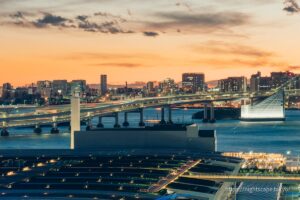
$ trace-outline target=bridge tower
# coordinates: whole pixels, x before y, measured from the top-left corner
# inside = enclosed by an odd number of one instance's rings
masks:
[[[75,131],[80,131],[80,98],[80,94],[79,90],[74,90],[74,91],[71,98],[71,134],[70,149],[74,149],[74,135]]]

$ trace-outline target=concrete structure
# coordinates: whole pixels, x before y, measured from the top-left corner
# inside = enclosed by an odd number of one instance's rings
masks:
[[[80,93],[76,90],[75,90],[71,98],[71,134],[70,149],[74,149],[74,135],[75,131],[80,131]]]
[[[216,122],[215,117],[215,113],[214,106],[213,102],[209,103],[204,103],[203,117],[203,121],[204,123],[211,122],[209,123],[214,123]],[[210,106],[210,114],[208,118],[208,115],[208,106]]]
[[[269,97],[261,102],[257,104],[251,105],[242,105],[241,110],[241,120],[248,121],[280,121],[285,120],[284,96],[284,91],[280,89],[280,91]]]
[[[215,152],[216,148],[216,135],[214,130],[200,130],[196,124],[187,127],[177,126],[163,126],[140,128],[112,129],[101,129],[90,131],[75,131],[74,138],[74,144],[75,150],[81,150],[114,149],[124,150],[129,149],[179,149],[194,150],[198,152]]]

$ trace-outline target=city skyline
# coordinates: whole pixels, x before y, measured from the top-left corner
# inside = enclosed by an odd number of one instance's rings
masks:
[[[84,79],[91,83],[98,83],[98,74],[109,74],[111,83],[135,82],[137,79],[146,82],[152,80],[161,80],[167,77],[172,77],[177,81],[181,79],[181,74],[185,72],[202,72],[206,74],[206,80],[216,80],[235,75],[237,70],[248,78],[259,70],[265,75],[273,71],[280,71],[293,70],[296,74],[299,70],[298,66],[300,62],[297,54],[299,26],[299,7],[296,1],[288,0],[284,2],[275,0],[253,1],[246,0],[238,4],[233,0],[227,0],[220,2],[216,0],[208,2],[191,0],[163,1],[140,2],[135,0],[126,2],[126,6],[117,6],[124,4],[123,0],[101,1],[94,1],[68,0],[57,2],[47,0],[42,2],[34,0],[23,2],[15,0],[10,1],[2,0],[0,8],[0,22],[1,26],[0,41],[2,45],[0,52],[2,71],[1,82],[10,82],[14,85],[20,86],[37,80],[74,79]]]
[[[163,81],[169,79],[173,80],[178,84],[182,83],[182,75],[187,74],[204,74],[205,78],[205,83],[206,83],[212,87],[216,87],[218,82],[219,81],[225,79],[232,78],[245,77],[247,81],[250,81],[251,77],[256,74],[260,73],[262,77],[268,77],[273,73],[276,71],[270,71],[270,73],[266,74],[261,73],[261,71],[257,71],[247,76],[246,76],[242,74],[234,76],[228,76],[219,78],[221,79],[207,80],[206,75],[205,73],[201,72],[184,72],[180,74],[178,80],[173,77],[165,77],[159,80],[151,80],[153,79],[145,80],[133,80],[132,82],[128,82],[126,79],[124,82],[112,82],[110,81],[111,77],[109,74],[100,74],[96,76],[98,80],[94,82],[89,82],[88,80],[81,78],[73,79],[75,78],[65,79],[67,78],[55,79],[49,79],[51,78],[40,80],[42,79],[39,79],[35,81],[30,82],[26,82],[22,85],[14,84],[13,81],[4,82],[0,82],[0,86],[6,83],[10,83],[11,84],[15,87],[27,87],[36,86],[39,81],[51,81],[49,82],[56,81],[65,81],[69,82],[76,81],[86,81],[86,84],[91,86],[96,85],[100,86],[99,79],[99,75],[106,75],[108,80],[107,85],[110,86],[125,86],[126,84],[131,85],[147,85],[148,82],[152,82],[158,84]],[[282,73],[294,73],[294,71],[277,71],[275,72]],[[247,83],[250,84],[250,82]]]

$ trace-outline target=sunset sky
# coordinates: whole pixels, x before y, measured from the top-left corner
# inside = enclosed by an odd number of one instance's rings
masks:
[[[65,79],[85,79],[90,83],[99,83],[99,74],[108,74],[110,83],[117,83],[156,80],[162,80],[169,77],[179,81],[183,72],[205,72],[207,80],[214,80],[231,76],[245,75],[249,76],[259,70],[266,76],[272,71],[282,71],[291,70],[296,73],[300,73],[300,8],[297,1],[285,0],[56,0],[0,0],[0,46],[1,75],[0,83],[10,82],[17,86],[42,80]]]

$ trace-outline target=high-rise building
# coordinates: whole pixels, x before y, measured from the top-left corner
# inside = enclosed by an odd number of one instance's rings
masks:
[[[68,91],[68,84],[67,80],[54,80],[52,83],[52,92],[54,95],[58,95],[56,94],[66,96]]]
[[[107,82],[107,75],[102,74],[100,77],[100,92],[101,96],[103,96],[107,93],[108,89]]]
[[[38,81],[37,84],[37,92],[40,93],[43,98],[50,98],[51,96],[52,86],[52,82],[47,80],[43,81]]]
[[[257,73],[252,75],[250,79],[250,91],[253,92],[257,92],[259,89],[259,85],[261,76],[261,72],[257,72]]]
[[[230,77],[226,79],[223,79],[218,81],[218,85],[220,90],[220,92],[225,92],[223,93],[230,92],[246,92],[247,90],[247,81],[246,77],[242,76],[243,77]]]
[[[205,75],[202,73],[186,73],[182,74],[182,86],[185,91],[189,91],[193,93],[196,93],[198,91],[204,91],[205,89]]]

